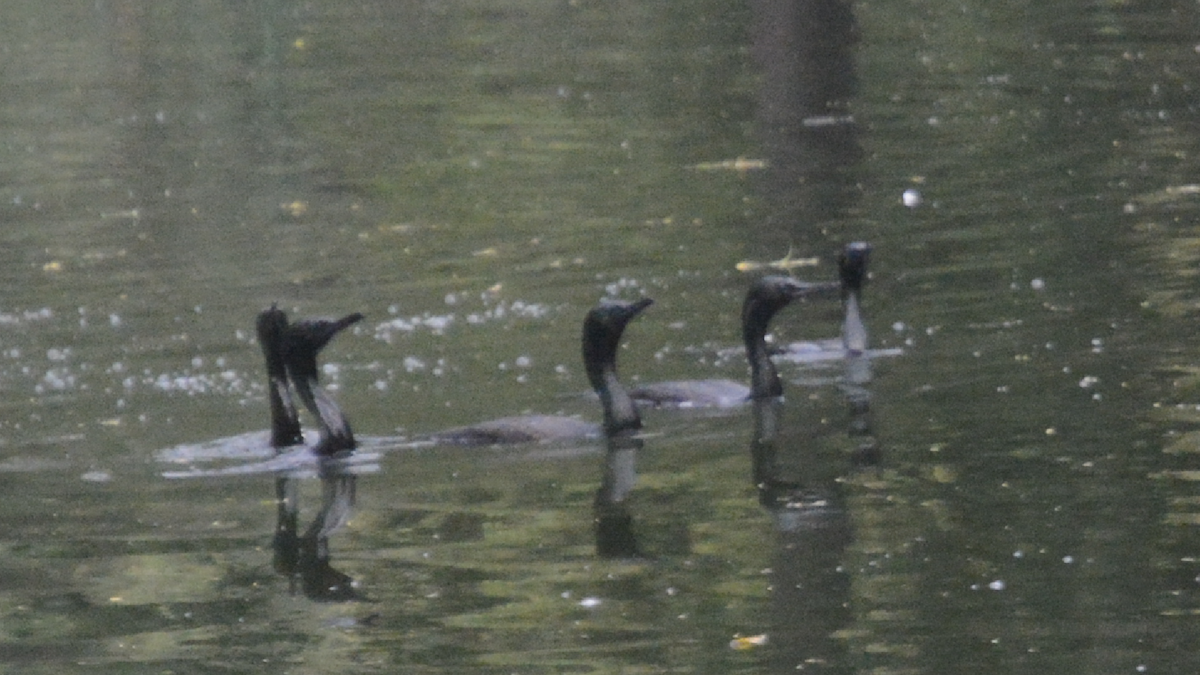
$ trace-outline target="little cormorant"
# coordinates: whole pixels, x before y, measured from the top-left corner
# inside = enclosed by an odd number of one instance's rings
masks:
[[[571,417],[544,415],[531,415],[507,417],[468,426],[450,429],[434,435],[431,440],[443,443],[475,446],[578,439],[631,432],[641,428],[641,420],[635,405],[617,377],[616,356],[621,336],[627,324],[654,301],[647,298],[633,302],[615,301],[605,302],[589,311],[584,320],[582,335],[582,355],[589,381],[599,396],[604,410],[604,424],[600,426]]]

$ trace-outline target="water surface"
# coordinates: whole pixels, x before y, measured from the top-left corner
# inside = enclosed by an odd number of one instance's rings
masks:
[[[5,47],[0,246],[0,489],[7,525],[0,540],[0,655],[14,672],[377,672],[504,673],[618,672],[1193,673],[1197,668],[1197,395],[1195,320],[1197,8],[1187,3],[693,2],[674,3],[13,3],[0,27]],[[781,490],[763,491],[752,459],[763,438],[753,410],[648,412],[642,447],[610,451],[601,443],[477,450],[394,446],[437,429],[525,411],[600,417],[578,360],[580,320],[599,298],[652,296],[657,304],[628,328],[619,366],[626,381],[746,376],[736,322],[749,276],[737,264],[817,256],[819,265],[791,270],[803,278],[832,279],[836,250],[857,239],[876,246],[864,304],[874,346],[904,353],[871,362],[869,418],[847,404],[848,372],[839,360],[781,364],[789,392],[772,440]],[[162,462],[157,450],[265,429],[267,410],[253,315],[275,301],[295,317],[363,312],[369,318],[326,349],[324,375],[361,436],[392,439],[352,480],[357,508],[342,528],[316,477],[296,476],[297,539],[280,538],[274,473],[173,481],[164,472],[227,466],[235,460]],[[834,338],[840,328],[838,303],[813,300],[788,309],[775,323],[778,342]],[[290,559],[351,584],[353,599],[313,592]],[[616,477],[633,484],[621,500],[596,495]],[[303,540],[314,518],[332,531]]]

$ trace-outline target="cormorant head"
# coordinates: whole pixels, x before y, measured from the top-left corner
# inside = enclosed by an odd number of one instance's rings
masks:
[[[839,273],[843,292],[856,292],[860,291],[867,275],[867,266],[872,246],[866,242],[853,242],[845,246],[838,258]]]
[[[749,288],[743,306],[742,316],[743,336],[748,346],[765,335],[769,322],[777,312],[787,306],[796,298],[827,290],[831,284],[803,282],[787,276],[773,275],[759,278]]]
[[[764,341],[769,323],[775,314],[799,297],[818,292],[822,292],[839,287],[834,283],[812,283],[799,281],[787,276],[766,276],[755,281],[748,291],[743,305],[742,318],[743,339],[748,359],[751,366],[751,398],[756,400],[782,395],[782,385],[766,351]]]
[[[338,319],[304,319],[290,325],[283,334],[282,345],[282,355],[294,384],[305,382],[314,382],[318,380],[317,355],[338,332],[365,318],[361,313],[354,313]]]
[[[634,302],[616,301],[605,301],[589,311],[584,320],[582,341],[583,345],[583,358],[590,381],[594,388],[600,388],[603,368],[615,364],[616,354],[623,331],[628,323],[654,302],[651,298],[644,298]]]

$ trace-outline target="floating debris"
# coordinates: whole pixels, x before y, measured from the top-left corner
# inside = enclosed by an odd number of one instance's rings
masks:
[[[745,272],[757,271],[765,269],[776,269],[784,271],[789,271],[793,269],[804,267],[810,267],[819,265],[820,259],[816,257],[802,258],[796,258],[792,257],[793,250],[789,249],[788,253],[782,258],[778,260],[769,262],[745,261],[737,263],[736,268],[738,271]]]
[[[810,128],[817,128],[847,124],[854,124],[856,119],[851,115],[823,115],[821,116],[813,116],[804,118],[802,121],[803,126]]]
[[[769,637],[765,634],[751,636],[736,636],[730,642],[730,648],[739,651],[744,651],[756,648],[767,644]]]
[[[289,203],[281,203],[280,208],[285,214],[293,218],[299,218],[307,214],[308,208],[308,202],[301,200],[296,200]]]
[[[704,162],[686,167],[692,170],[705,171],[731,170],[743,173],[752,170],[758,170],[765,169],[768,165],[766,160],[749,159],[742,157],[735,158],[737,159],[712,162]]]
[[[111,219],[123,219],[136,220],[140,219],[140,212],[137,208],[133,209],[111,212],[101,212],[100,216],[102,220]]]
[[[1187,197],[1200,195],[1200,184],[1181,184],[1183,185],[1168,186],[1158,191],[1142,194],[1135,197],[1131,200],[1137,204],[1149,206],[1182,201]],[[1126,211],[1136,210],[1136,205],[1131,210],[1128,206]]]

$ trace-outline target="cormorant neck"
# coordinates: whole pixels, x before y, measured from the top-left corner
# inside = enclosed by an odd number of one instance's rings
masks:
[[[862,320],[860,309],[860,301],[862,289],[867,277],[867,269],[872,247],[869,243],[860,241],[847,244],[838,257],[838,262],[844,318],[842,332],[844,348],[851,354],[861,353],[867,349],[867,332]]]
[[[298,395],[304,404],[316,417],[320,433],[320,439],[315,449],[318,455],[331,455],[340,452],[356,449],[356,442],[349,423],[337,404],[314,379],[294,381]]]
[[[606,434],[610,436],[626,431],[640,429],[642,425],[636,405],[633,400],[618,379],[615,363],[610,363],[603,367],[600,376],[600,385],[594,388],[600,397],[604,412],[604,426]]]
[[[782,385],[776,369],[770,357],[765,341],[765,333],[760,333],[747,338],[746,345],[748,359],[751,369],[751,400],[756,400],[777,397],[783,394]]]
[[[287,315],[274,304],[269,308],[260,312],[257,321],[258,339],[265,359],[268,378],[268,393],[271,417],[271,446],[278,449],[302,443],[303,439],[299,418],[291,398],[288,386],[286,365],[283,356],[283,335],[288,326]]]
[[[751,400],[756,400],[781,396],[783,392],[781,383],[775,367],[771,361],[765,338],[769,323],[773,316],[786,302],[780,304],[762,302],[752,287],[744,304],[742,321],[744,343],[751,371]]]
[[[277,449],[299,444],[303,442],[302,430],[297,412],[291,400],[286,378],[278,379],[272,375],[268,384],[271,415],[271,446]]]
[[[613,335],[608,330],[590,331],[585,330],[584,343],[584,359],[589,381],[600,399],[604,412],[604,427],[606,434],[611,435],[626,430],[641,429],[641,420],[635,403],[619,380],[616,365],[616,351],[619,343],[620,333]]]
[[[868,334],[862,319],[859,301],[859,289],[853,289],[843,293],[843,302],[844,318],[842,330],[843,344],[846,351],[852,354],[860,354],[868,348]]]
[[[605,303],[589,311],[584,321],[582,339],[582,355],[589,381],[600,398],[604,411],[604,429],[608,436],[641,428],[640,416],[634,402],[618,379],[616,364],[617,351],[624,328],[629,322],[654,301],[646,298],[631,303],[621,302]]]

